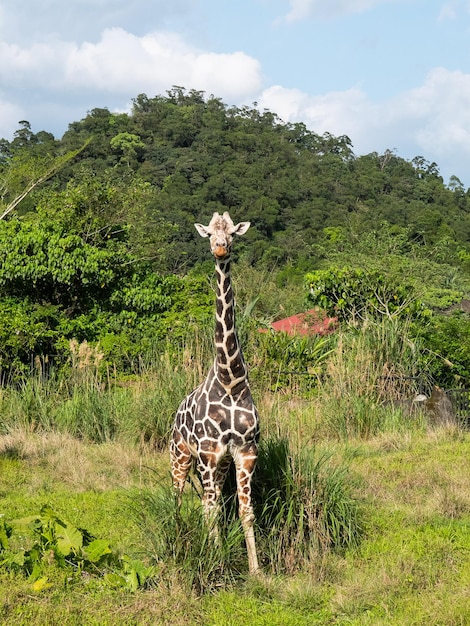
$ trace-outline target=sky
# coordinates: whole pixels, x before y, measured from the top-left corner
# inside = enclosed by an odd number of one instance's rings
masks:
[[[0,0],[0,138],[11,140],[21,120],[28,120],[33,132],[48,131],[60,139],[70,123],[81,120],[94,108],[107,108],[113,112],[129,112],[134,98],[143,92],[149,97],[163,95],[175,85],[213,95],[229,106],[255,106],[276,113],[284,123],[303,122],[312,132],[349,136],[355,155],[391,150],[406,160],[422,155],[429,163],[436,163],[446,184],[453,175],[470,188],[470,0]]]

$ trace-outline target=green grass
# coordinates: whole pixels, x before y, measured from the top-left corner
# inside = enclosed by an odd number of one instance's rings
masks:
[[[166,502],[168,517],[164,519],[158,497],[168,480],[168,454],[117,442],[93,444],[60,433],[33,434],[20,430],[0,438],[0,512],[5,520],[35,514],[46,504],[76,525],[109,542],[115,550],[158,564],[157,575],[152,585],[132,593],[105,585],[99,577],[73,575],[53,566],[48,571],[48,586],[36,592],[26,577],[0,568],[0,623],[5,624],[117,625],[122,624],[184,624],[190,614],[191,623],[217,625],[311,624],[391,626],[411,625],[436,626],[461,626],[470,623],[470,486],[470,435],[451,429],[430,432],[384,433],[370,439],[336,443],[330,458],[347,460],[352,481],[350,486],[362,504],[364,529],[359,542],[340,549],[315,552],[307,563],[290,573],[273,573],[262,553],[265,575],[255,581],[247,577],[243,540],[233,527],[234,545],[227,550],[228,560],[223,568],[215,559],[201,525],[191,522],[184,530],[180,547],[193,550],[192,560],[170,554],[175,531],[171,500]],[[197,498],[187,496],[186,522],[193,516],[200,520]],[[212,570],[198,569],[202,554],[210,565],[212,557]],[[185,565],[198,583],[188,587],[188,572],[180,571]],[[165,550],[158,544],[163,532]],[[135,506],[140,504],[140,515],[136,515]]]

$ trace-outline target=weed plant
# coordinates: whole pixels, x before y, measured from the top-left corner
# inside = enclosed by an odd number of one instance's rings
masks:
[[[32,377],[21,381],[15,386],[0,389],[0,408],[2,416],[0,423],[0,430],[4,434],[19,428],[29,432],[40,430],[50,430],[55,427],[54,416],[54,408],[62,402],[63,396],[54,381]]]
[[[75,526],[67,520],[58,516],[49,506],[42,506],[40,513],[21,519],[8,521],[0,518],[0,565],[9,571],[23,574],[28,577],[34,591],[38,592],[50,587],[49,578],[54,567],[63,570],[68,584],[85,573],[90,576],[100,577],[105,584],[135,591],[146,583],[153,573],[151,569],[146,567],[142,562],[132,559],[126,555],[121,556],[111,550],[106,540],[94,538],[87,530]]]

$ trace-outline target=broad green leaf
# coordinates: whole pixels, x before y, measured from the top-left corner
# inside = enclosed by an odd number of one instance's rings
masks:
[[[48,582],[48,578],[46,577],[42,577],[37,580],[32,584],[32,588],[34,592],[39,592],[51,587],[51,583]]]
[[[122,588],[127,586],[125,577],[116,573],[111,572],[105,574],[103,578],[106,584],[113,588]]]
[[[8,549],[9,545],[9,541],[8,540],[11,535],[11,527],[7,526],[4,520],[2,520],[0,526],[0,547],[1,551]]]
[[[67,522],[64,526],[57,524],[56,533],[57,549],[65,556],[66,556],[73,552],[76,552],[82,548],[83,542],[83,534],[73,525]]]
[[[141,586],[145,584],[146,580],[154,573],[154,568],[146,566],[141,560],[132,559],[126,555],[122,556],[123,570],[125,573],[129,589],[135,591]]]
[[[84,555],[90,562],[95,563],[99,562],[102,558],[104,556],[112,553],[107,541],[100,539],[96,539],[89,543],[84,550]]]
[[[133,592],[137,591],[139,587],[139,579],[136,570],[132,568],[131,570],[126,573],[125,577],[126,583],[126,589],[127,589]]]

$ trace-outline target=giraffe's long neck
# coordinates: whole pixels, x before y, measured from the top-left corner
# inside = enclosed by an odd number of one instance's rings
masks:
[[[235,316],[233,291],[231,282],[230,259],[226,259],[222,261],[216,260],[217,288],[215,342],[216,349],[215,370],[217,377],[223,385],[231,390],[236,390],[245,383],[247,376],[247,369],[243,357],[235,327]]]

